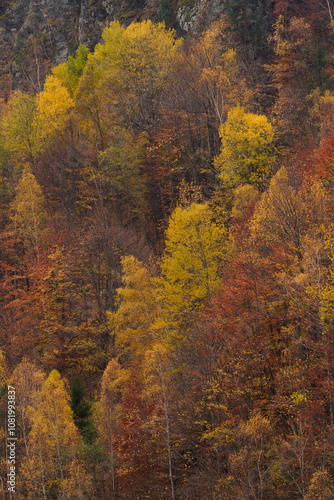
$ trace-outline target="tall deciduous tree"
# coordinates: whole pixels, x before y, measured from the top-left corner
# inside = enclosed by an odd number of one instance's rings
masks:
[[[34,120],[36,111],[36,102],[35,97],[16,90],[11,96],[8,102],[2,111],[2,116],[0,122],[0,126],[2,134],[2,142],[4,149],[12,155],[14,160],[20,163],[28,161],[34,166],[35,158],[39,148],[36,128],[34,124]]]
[[[326,221],[326,196],[324,190],[318,182],[310,183],[311,184],[302,186],[283,166],[272,179],[269,188],[263,195],[256,208],[252,222],[253,234],[260,236],[268,243],[281,244],[301,258],[303,252],[306,244],[307,238],[316,236],[316,232],[321,232],[321,224]]]
[[[12,214],[11,218],[15,233],[21,238],[27,247],[32,249],[38,257],[39,252],[40,238],[45,223],[46,213],[44,207],[44,197],[41,188],[37,182],[35,177],[31,172],[29,168],[25,167],[16,190],[16,195],[11,206]]]
[[[238,106],[230,111],[226,122],[220,128],[219,132],[221,139],[221,153],[215,157],[215,167],[220,173],[221,179],[227,184],[234,187],[243,184],[253,184],[257,185],[261,183],[269,173],[271,164],[273,159],[272,150],[272,145],[274,137],[274,132],[272,126],[264,115],[258,115],[251,113],[247,113],[242,107]]]
[[[207,204],[198,204],[194,203],[185,208],[177,207],[171,217],[166,234],[166,248],[161,266],[162,276],[158,281],[167,321],[174,325],[181,324],[189,319],[188,315],[200,308],[205,300],[216,290],[219,284],[220,270],[226,256],[228,247],[226,231],[223,224],[214,221],[214,215]]]
[[[110,482],[111,498],[116,499],[117,486],[116,481],[115,472],[118,462],[122,460],[122,457],[117,455],[115,448],[115,436],[122,412],[122,400],[123,392],[129,377],[129,372],[120,366],[116,359],[112,359],[108,364],[101,381],[101,395],[99,417],[99,424],[100,438],[105,448],[110,476]]]
[[[287,144],[291,144],[291,139],[310,132],[311,120],[308,119],[309,105],[311,101],[308,97],[311,90],[317,89],[322,94],[328,85],[326,70],[328,60],[326,53],[327,49],[324,43],[324,32],[329,39],[329,25],[323,22],[321,28],[317,23],[321,16],[317,11],[322,3],[309,1],[302,5],[291,2],[294,9],[294,16],[287,20],[283,14],[279,16],[274,26],[274,32],[271,38],[274,50],[274,62],[266,67],[272,75],[273,82],[278,94],[273,111],[279,131]],[[308,14],[300,17],[304,8],[309,9]],[[290,6],[290,2],[285,4],[286,10]],[[276,2],[281,5],[286,2]]]
[[[109,92],[114,100],[114,107],[127,125],[131,125],[150,133],[156,125],[160,109],[161,97],[168,84],[168,79],[176,51],[181,42],[175,40],[173,32],[165,29],[164,24],[153,24],[150,20],[140,23],[132,23],[128,28],[124,29],[117,23],[111,23],[110,27],[105,29],[103,35],[106,44],[96,46],[92,60],[93,64],[103,65],[103,71],[101,75],[100,91]]]
[[[15,387],[16,393],[17,417],[17,423],[19,427],[22,438],[25,453],[27,452],[28,442],[28,437],[30,429],[29,408],[34,408],[36,409],[38,401],[38,395],[45,380],[46,376],[42,371],[38,369],[30,362],[25,358],[19,365],[17,365],[12,375],[10,383]]]
[[[36,104],[37,112],[35,118],[34,124],[38,132],[39,139],[41,142],[42,147],[46,147],[52,143],[57,137],[60,138],[66,129],[70,118],[70,113],[74,106],[74,102],[65,86],[61,82],[59,79],[52,75],[49,75],[46,80],[43,91],[37,96]]]
[[[69,405],[69,398],[63,381],[57,371],[53,370],[42,386],[42,390],[38,397],[38,402],[35,409],[31,409],[30,417],[31,421],[31,428],[28,439],[27,456],[22,467],[22,474],[26,488],[27,498],[41,498],[45,499],[51,496],[58,499],[79,499],[87,497],[91,491],[91,483],[89,475],[85,470],[79,456],[80,439],[78,431],[74,425],[72,412]]]
[[[109,313],[109,323],[114,332],[116,339],[116,343],[131,352],[136,357],[144,354],[146,350],[154,345],[155,341],[155,333],[153,327],[160,316],[156,289],[149,272],[145,266],[132,256],[122,258],[124,287],[117,289],[119,305],[117,312]]]
[[[77,98],[83,109],[92,120],[98,142],[103,146],[107,137],[107,131],[104,126],[116,117],[127,127],[134,127],[137,131],[151,133],[155,128],[160,111],[161,97],[167,86],[169,74],[179,42],[176,41],[172,32],[166,30],[163,24],[155,24],[150,21],[139,23],[133,23],[127,28],[122,27],[118,22],[113,22],[103,32],[104,44],[97,45],[94,53],[90,56],[78,89]],[[100,121],[104,115],[106,119],[104,124]],[[108,117],[105,112],[114,115]]]

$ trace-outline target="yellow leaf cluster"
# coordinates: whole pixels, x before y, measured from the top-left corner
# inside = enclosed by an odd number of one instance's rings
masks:
[[[212,292],[216,290],[219,284],[220,270],[227,253],[227,236],[225,228],[213,221],[213,213],[207,204],[194,203],[185,208],[178,207],[172,214],[166,234],[166,249],[161,266],[162,276],[158,281],[162,300],[167,317],[172,321],[179,322],[186,318],[190,312],[199,308]]]
[[[46,216],[44,208],[44,197],[41,188],[37,182],[35,177],[27,166],[23,172],[18,184],[16,191],[16,195],[11,206],[12,214],[11,220],[16,234],[26,243],[27,247],[32,246],[38,255],[39,240]]]
[[[1,141],[5,151],[11,153],[20,162],[30,161],[33,164],[35,155],[38,151],[38,140],[37,133],[34,121],[36,110],[36,99],[32,96],[16,90],[11,96],[8,102],[4,108],[0,123],[1,137]]]
[[[157,303],[157,295],[148,270],[133,255],[122,258],[124,287],[118,289],[117,291],[120,304],[118,310],[114,313],[109,313],[109,325],[114,331],[116,335],[116,341],[118,344],[128,348],[133,352],[139,354],[145,352],[148,347],[154,343],[155,339],[152,327],[159,317],[159,309]]]
[[[50,143],[57,137],[63,134],[69,122],[72,109],[74,108],[74,101],[70,96],[68,91],[59,79],[53,75],[49,75],[46,80],[43,92],[38,95],[36,103],[37,111],[34,124],[38,132],[39,140],[43,143]]]
[[[240,106],[235,106],[228,114],[227,121],[220,127],[221,147],[221,152],[215,159],[215,168],[220,172],[220,176],[224,183],[233,186],[237,186],[240,184],[258,184],[268,174],[272,160],[272,153],[271,148],[274,138],[274,132],[272,126],[264,115],[258,115],[251,113],[247,113],[244,108]]]

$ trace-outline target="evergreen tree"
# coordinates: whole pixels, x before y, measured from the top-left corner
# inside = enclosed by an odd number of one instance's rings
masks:
[[[70,405],[73,412],[74,421],[78,429],[80,430],[85,443],[90,445],[96,436],[96,430],[92,414],[92,402],[86,400],[86,392],[84,384],[81,378],[76,376],[71,387],[71,400]]]

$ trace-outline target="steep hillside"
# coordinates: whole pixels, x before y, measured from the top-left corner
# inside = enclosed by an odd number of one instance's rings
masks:
[[[35,2],[23,1],[1,3],[0,130],[0,423],[0,498],[71,500],[334,500],[334,0],[184,0],[75,2],[50,0]]]

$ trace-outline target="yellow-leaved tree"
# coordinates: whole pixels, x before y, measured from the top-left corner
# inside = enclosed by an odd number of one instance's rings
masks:
[[[282,245],[300,258],[304,252],[308,240],[315,238],[322,233],[322,225],[326,223],[326,199],[325,192],[319,182],[312,183],[308,186],[299,186],[291,172],[283,166],[271,180],[269,188],[263,195],[256,208],[251,224],[253,236],[260,238],[267,244]]]
[[[214,221],[214,215],[208,204],[192,203],[189,207],[181,208],[176,208],[171,217],[166,234],[166,247],[161,266],[162,276],[158,280],[159,290],[167,323],[176,327],[189,320],[190,315],[201,307],[210,294],[216,290],[219,284],[220,271],[228,251],[228,237],[224,225]]]
[[[62,83],[60,79],[53,75],[49,75],[46,80],[43,91],[37,97],[36,104],[37,110],[34,121],[34,125],[37,131],[41,147],[47,146],[57,138],[62,138],[70,119],[71,112],[74,107],[74,102],[67,89]]]
[[[26,247],[32,249],[38,257],[39,251],[39,246],[41,233],[43,229],[46,215],[44,207],[44,197],[41,188],[37,182],[35,176],[31,173],[30,169],[27,165],[24,169],[16,190],[16,195],[11,205],[11,209],[12,213],[11,220],[15,232],[23,241]]]
[[[9,384],[15,387],[16,393],[16,414],[17,424],[20,429],[20,438],[17,443],[20,444],[21,439],[25,452],[27,452],[28,441],[27,440],[30,428],[29,409],[37,407],[38,395],[45,380],[45,374],[26,359],[23,360],[15,369],[12,375]]]
[[[122,392],[132,377],[137,378],[142,376],[145,381],[143,399],[148,402],[150,408],[155,408],[153,414],[145,423],[145,430],[149,432],[153,443],[160,440],[160,452],[165,459],[165,464],[168,468],[168,472],[172,498],[175,498],[174,486],[172,441],[170,417],[172,403],[170,399],[170,382],[172,370],[164,343],[166,339],[166,323],[164,319],[163,308],[158,296],[156,282],[151,276],[147,268],[132,256],[123,257],[122,261],[124,273],[123,277],[124,287],[118,289],[119,308],[117,312],[109,314],[109,325],[114,331],[117,344],[126,350],[128,363],[130,353],[132,362],[128,370],[123,369],[114,359],[110,362],[103,376],[101,402],[101,423],[109,440],[103,439],[108,447],[112,466],[111,475],[113,490],[115,490],[115,478],[113,470],[115,461],[113,446],[114,429],[122,410],[121,402],[122,398]],[[131,367],[135,373],[131,375]]]
[[[119,308],[115,313],[109,313],[109,324],[115,335],[117,344],[128,350],[133,354],[141,357],[158,343],[167,341],[173,330],[174,334],[183,323],[189,321],[190,317],[203,306],[206,299],[218,288],[221,268],[227,255],[229,246],[227,232],[223,224],[214,221],[214,215],[208,204],[192,203],[190,206],[176,209],[172,215],[166,234],[166,250],[161,263],[161,278],[152,278],[147,268],[132,256],[123,258],[122,262],[124,271],[123,279],[124,287],[118,289]]]
[[[115,466],[118,458],[114,448],[115,434],[117,431],[118,420],[122,414],[122,396],[124,388],[129,378],[129,373],[126,369],[122,368],[116,359],[112,359],[108,364],[106,370],[104,371],[101,383],[101,396],[98,415],[99,415],[99,433],[101,441],[109,458],[108,462],[110,474],[110,479],[112,494],[112,498],[116,498]]]
[[[154,457],[158,446],[160,457],[165,460],[164,466],[168,471],[171,499],[176,498],[175,487],[174,464],[177,454],[178,442],[174,425],[176,406],[173,401],[173,384],[175,369],[170,358],[170,347],[183,339],[182,329],[188,321],[192,319],[212,293],[218,288],[220,280],[220,270],[228,250],[228,238],[224,225],[217,221],[208,204],[193,203],[189,206],[176,209],[171,217],[166,236],[166,251],[161,265],[162,275],[159,279],[152,278],[147,268],[133,257],[123,257],[123,278],[124,286],[118,290],[119,307],[117,311],[109,315],[109,325],[115,336],[116,342],[127,354],[123,358],[133,372],[130,378],[143,378],[143,399],[151,410],[144,427],[149,436],[150,460]],[[112,384],[117,384],[119,368],[114,362],[111,368]],[[112,413],[112,420],[116,416]]]
[[[166,90],[170,80],[170,71],[174,61],[177,49],[182,41],[176,41],[173,32],[166,29],[163,23],[155,24],[149,20],[139,23],[133,23],[125,29],[117,21],[112,23],[102,32],[105,43],[97,45],[93,54],[88,56],[88,62],[78,87],[76,96],[83,114],[90,121],[96,137],[102,148],[108,138],[108,126],[118,118],[125,127],[137,127],[140,132],[144,131],[150,133],[154,128],[158,119],[162,93]]]
[[[148,269],[133,256],[127,256],[122,259],[123,273],[123,280],[124,286],[117,290],[119,305],[118,310],[113,313],[109,313],[109,324],[115,335],[117,344],[128,350],[135,356],[143,356],[147,350],[155,344],[155,333],[153,327],[159,318],[160,311],[157,300],[157,295],[156,290]]]
[[[38,150],[38,140],[34,121],[36,110],[36,99],[32,96],[16,90],[11,96],[8,102],[3,109],[0,121],[1,141],[5,152],[10,154],[14,160],[20,163],[29,161],[33,165],[35,162],[35,157]]]
[[[45,499],[49,498],[66,499],[77,499],[88,498],[91,492],[91,479],[84,467],[79,455],[81,439],[73,420],[73,415],[69,405],[69,396],[66,390],[64,382],[57,371],[53,370],[43,384],[40,392],[37,397],[37,403],[35,408],[30,408],[30,416],[31,428],[28,438],[27,455],[22,464],[21,472],[25,490],[25,498],[30,499],[40,498]]]
[[[242,106],[237,106],[229,111],[227,120],[220,128],[219,132],[221,139],[221,151],[216,157],[214,163],[215,167],[220,173],[220,177],[224,183],[230,186],[235,187],[241,184],[250,184],[257,185],[268,175],[273,159],[273,153],[272,148],[274,137],[274,132],[272,126],[264,115],[258,115],[251,113],[247,113]]]

